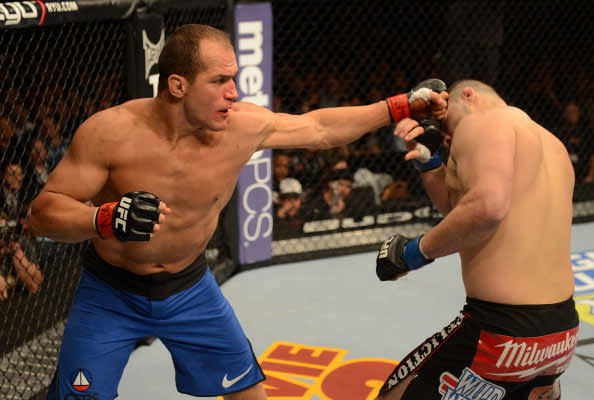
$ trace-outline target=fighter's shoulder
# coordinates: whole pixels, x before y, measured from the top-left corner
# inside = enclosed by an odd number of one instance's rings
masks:
[[[234,102],[231,110],[235,113],[248,113],[256,115],[269,115],[273,113],[266,108],[252,103],[244,102]]]
[[[241,102],[237,102],[233,104],[232,110],[231,125],[245,132],[246,131],[262,132],[268,126],[272,123],[275,114],[271,111],[263,107],[251,103]]]
[[[88,140],[94,139],[109,140],[118,140],[125,136],[135,125],[139,117],[138,112],[134,109],[138,106],[129,102],[114,106],[98,112],[91,116],[81,124],[76,133],[75,137],[83,137]]]

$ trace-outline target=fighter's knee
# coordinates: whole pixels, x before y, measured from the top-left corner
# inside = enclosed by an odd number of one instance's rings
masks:
[[[403,396],[406,390],[413,379],[416,378],[416,375],[411,375],[406,378],[397,384],[396,386],[380,395],[375,400],[398,400],[403,399]]]

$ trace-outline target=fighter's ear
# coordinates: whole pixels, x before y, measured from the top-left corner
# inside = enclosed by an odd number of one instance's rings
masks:
[[[176,74],[171,74],[168,78],[168,86],[170,94],[176,98],[182,98],[184,95],[186,90],[187,82],[183,76]]]
[[[467,86],[462,89],[461,95],[462,99],[466,104],[470,104],[473,103],[477,95],[477,94],[472,87]]]

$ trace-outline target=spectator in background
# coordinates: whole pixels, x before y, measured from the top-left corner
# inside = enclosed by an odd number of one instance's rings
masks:
[[[9,117],[4,116],[0,116],[0,150],[2,155],[3,155],[2,159],[6,159],[6,154],[9,154],[9,152],[14,152],[15,143],[17,138],[14,135],[14,125],[12,121]]]
[[[350,217],[359,219],[365,215],[373,215],[375,212],[373,190],[368,187],[353,188],[354,179],[352,174],[348,168],[344,168],[334,170],[330,173],[326,187],[322,194],[312,200],[312,217],[316,219],[339,218],[341,219]]]
[[[325,170],[328,164],[323,152],[309,149],[304,149],[306,150],[294,152],[291,160],[292,176],[302,183],[307,193],[314,192],[318,190]]]
[[[589,183],[594,182],[594,153],[592,150],[592,141],[594,141],[594,132],[589,131],[588,125],[582,115],[581,107],[573,100],[564,105],[561,121],[556,130],[557,135],[566,147],[575,170],[576,179],[576,183]]]
[[[554,128],[558,122],[561,116],[562,104],[558,97],[555,86],[555,83],[551,60],[543,56],[543,60],[537,64],[537,68],[532,75],[532,81],[528,83],[527,88],[525,92],[526,98],[523,103],[527,105],[527,112],[532,115],[534,120],[541,124],[548,129]]]
[[[301,106],[301,110],[300,111],[301,113],[305,113],[321,108],[320,100],[320,96],[318,92],[311,92],[310,94]]]
[[[19,163],[13,162],[8,162],[3,169],[2,174],[2,184],[0,192],[0,218],[7,221],[5,222],[14,226],[19,217],[24,204],[28,203],[24,191],[21,190],[24,177],[23,168]]]
[[[319,107],[334,107],[339,106],[340,100],[344,94],[344,90],[338,77],[334,76],[329,76],[324,82],[319,97],[319,101],[318,103]],[[401,92],[407,92],[405,90]]]
[[[40,128],[40,134],[44,141],[47,151],[47,162],[51,169],[53,169],[63,157],[70,143],[70,139],[63,136],[61,130],[61,126],[52,116],[45,116],[42,120]]]
[[[28,140],[32,135],[35,129],[35,125],[33,121],[30,117],[29,110],[21,103],[16,103],[12,105],[12,110],[10,114],[14,123],[14,135],[19,138],[23,138],[23,140]]]
[[[286,154],[280,151],[275,151],[273,158],[273,199],[275,203],[277,203],[279,191],[279,185],[282,180],[288,177],[291,171],[291,161],[290,157]]]
[[[49,163],[47,161],[47,157],[48,153],[44,143],[39,137],[32,142],[29,153],[31,159],[30,168],[27,175],[30,182],[30,190],[32,197],[36,196],[45,184],[51,171]]]
[[[43,276],[39,266],[35,240],[30,231],[28,221],[29,211],[26,217],[20,219],[14,226],[4,219],[0,219],[0,299],[5,299],[8,295],[7,290],[11,287],[16,286],[17,280],[32,294],[36,294],[43,280]]]
[[[303,192],[301,183],[297,180],[293,178],[285,178],[279,183],[278,205],[275,213],[276,219],[274,222],[275,231],[274,238],[279,239],[298,236],[302,233],[302,227],[305,217],[302,207],[303,199]]]

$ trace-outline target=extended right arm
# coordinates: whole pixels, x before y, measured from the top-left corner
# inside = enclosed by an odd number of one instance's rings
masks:
[[[87,121],[78,129],[66,154],[50,175],[46,184],[32,204],[31,225],[33,230],[37,235],[64,242],[78,242],[99,237],[93,222],[96,209],[84,203],[95,197],[107,182],[109,171],[108,147],[102,133],[110,128],[99,129],[106,122],[104,116],[96,115]]]

